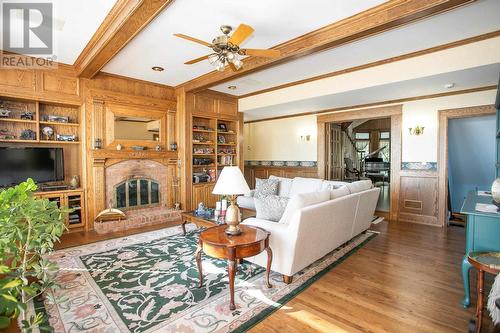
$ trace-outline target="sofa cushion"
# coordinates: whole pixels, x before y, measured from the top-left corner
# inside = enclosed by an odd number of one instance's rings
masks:
[[[314,178],[309,178],[295,177],[293,180],[290,191],[289,197],[291,198],[295,196],[296,195],[306,193],[317,192],[321,190],[321,185],[322,187],[323,180]]]
[[[286,223],[290,222],[294,214],[299,210],[305,207],[320,203],[326,201],[330,200],[330,191],[321,191],[319,192],[303,193],[294,196],[290,199],[282,216],[279,223]]]
[[[279,181],[275,179],[262,179],[256,178],[256,186],[254,196],[256,198],[264,198],[271,195],[277,195],[278,193],[278,189]]]
[[[362,181],[358,181],[351,183],[346,184],[346,185],[350,192],[352,194],[368,190],[372,188],[373,188],[373,184],[371,180],[360,180]]]
[[[277,223],[281,218],[287,205],[289,199],[285,197],[281,197],[277,195],[273,195],[263,198],[255,198],[256,218],[259,219],[272,221]]]
[[[350,194],[350,192],[347,186],[345,186],[345,185],[341,187],[330,191],[330,199],[333,200]]]
[[[237,205],[242,208],[250,209],[251,210],[255,210],[255,198],[252,196],[238,196],[237,199]]]
[[[322,183],[321,190],[325,191],[328,190],[334,190],[346,185],[347,183],[348,182],[336,181],[332,181],[324,180]]]
[[[277,179],[279,182],[278,191],[278,195],[282,197],[290,197],[290,192],[293,180],[289,178],[279,177],[272,175],[268,178],[271,179]]]

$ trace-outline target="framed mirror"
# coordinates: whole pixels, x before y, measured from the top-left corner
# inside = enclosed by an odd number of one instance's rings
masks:
[[[106,104],[106,149],[116,149],[120,145],[123,150],[133,150],[134,147],[144,147],[144,149],[154,149],[157,144],[160,144],[162,150],[167,150],[165,137],[167,113],[157,110],[149,110],[117,104]]]

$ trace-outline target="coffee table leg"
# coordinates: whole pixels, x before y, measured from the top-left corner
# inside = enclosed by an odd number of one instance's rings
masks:
[[[268,258],[267,258],[266,277],[267,288],[272,288],[272,286],[269,281],[271,280],[269,278],[270,274],[270,270],[273,256],[272,251],[270,247],[267,247],[266,250]]]
[[[229,305],[230,310],[235,310],[234,293],[234,287],[236,268],[236,261],[234,260],[229,259],[228,262],[228,275],[229,279],[230,295],[230,307]]]
[[[201,288],[203,285],[203,280],[202,267],[201,258],[202,244],[203,243],[199,242],[196,250],[195,255],[197,266],[199,274],[199,287]]]

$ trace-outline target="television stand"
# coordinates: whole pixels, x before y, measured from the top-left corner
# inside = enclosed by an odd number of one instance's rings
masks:
[[[39,191],[43,192],[54,191],[66,190],[70,189],[70,186],[66,185],[50,185],[44,184],[46,185],[40,185],[39,187]]]

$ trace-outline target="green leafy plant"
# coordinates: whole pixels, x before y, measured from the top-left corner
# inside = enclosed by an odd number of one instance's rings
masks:
[[[27,304],[46,290],[55,285],[53,279],[57,266],[45,257],[53,251],[54,243],[57,242],[66,228],[64,221],[70,210],[66,208],[59,208],[56,202],[52,202],[47,199],[36,198],[33,193],[38,189],[32,178],[28,180],[14,187],[6,189],[0,192],[0,329],[8,326],[11,321],[20,317],[23,331],[30,332],[34,326],[40,326],[44,319],[43,315],[38,314],[28,317],[27,312]]]

